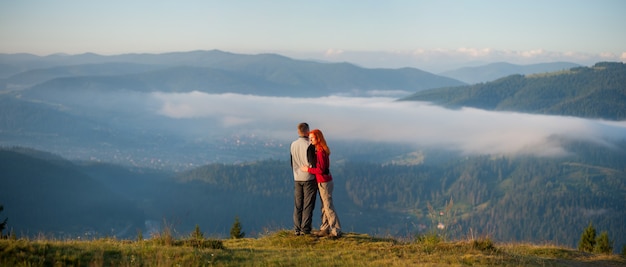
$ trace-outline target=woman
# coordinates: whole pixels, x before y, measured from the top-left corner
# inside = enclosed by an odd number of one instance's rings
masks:
[[[316,157],[316,163],[315,167],[302,166],[301,170],[314,174],[316,178],[322,206],[322,222],[318,236],[323,236],[330,235],[334,237],[341,237],[341,228],[339,219],[335,211],[332,198],[332,194],[334,185],[332,180],[332,176],[329,170],[330,161],[329,160],[330,150],[322,133],[319,129],[315,129],[309,132],[309,142],[315,147]]]

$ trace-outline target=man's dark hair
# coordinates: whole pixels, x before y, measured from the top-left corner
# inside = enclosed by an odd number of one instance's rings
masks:
[[[304,122],[303,122],[299,124],[298,125],[298,131],[301,133],[308,133],[309,131],[309,127],[308,123]]]

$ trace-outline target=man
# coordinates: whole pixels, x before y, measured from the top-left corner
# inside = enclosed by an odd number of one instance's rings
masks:
[[[297,140],[293,141],[290,148],[291,156],[291,165],[294,177],[294,209],[293,218],[295,235],[310,234],[312,229],[312,217],[315,206],[317,190],[317,183],[314,175],[301,170],[301,166],[313,167],[316,162],[315,157],[315,148],[311,146],[308,138],[309,132],[309,125],[305,122],[298,124],[297,128],[299,136]]]

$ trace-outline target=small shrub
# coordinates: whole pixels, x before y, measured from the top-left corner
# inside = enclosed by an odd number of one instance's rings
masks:
[[[613,241],[610,240],[606,231],[603,231],[600,235],[596,240],[596,243],[594,248],[594,252],[597,253],[608,254],[612,254],[613,248]]]
[[[216,240],[205,240],[203,232],[200,229],[199,225],[196,225],[195,228],[194,232],[192,232],[189,239],[183,241],[183,245],[188,246],[199,248],[203,248],[222,249],[224,248],[222,241]]]
[[[472,241],[472,246],[475,250],[476,249],[483,251],[493,250],[496,248],[495,247],[491,239],[487,237],[487,238],[476,239]]]
[[[219,249],[225,249],[225,245],[224,247],[222,240],[204,239],[195,239],[191,238],[183,241],[182,244],[184,246],[198,248]]]
[[[432,245],[438,244],[444,241],[442,237],[435,231],[431,231],[431,232],[425,234],[421,234],[416,237],[416,242],[421,244],[425,244]]]
[[[164,227],[162,231],[157,233],[156,233],[154,238],[157,243],[157,244],[170,246],[174,245],[175,241],[172,230],[172,227],[166,223],[164,223]]]
[[[581,238],[579,242],[578,249],[580,251],[589,252],[593,252],[594,250],[595,245],[596,241],[596,231],[591,222],[590,222],[587,228],[586,227],[583,233],[582,232]]]

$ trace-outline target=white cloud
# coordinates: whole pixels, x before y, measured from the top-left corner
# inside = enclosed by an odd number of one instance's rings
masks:
[[[473,48],[461,48],[456,51],[462,54],[466,55],[470,57],[482,57],[490,55],[493,53],[493,50],[488,48],[479,49]]]
[[[538,115],[504,112],[494,112],[468,108],[457,110],[451,110],[419,102],[396,102],[389,98],[360,98],[335,96],[318,98],[267,97],[232,94],[208,94],[196,92],[181,94],[154,93],[153,97],[161,103],[160,114],[174,118],[208,118],[222,120],[222,127],[232,129],[238,127],[247,132],[251,132],[274,139],[292,139],[296,123],[303,121],[309,122],[313,128],[321,128],[330,140],[360,140],[404,143],[430,147],[442,147],[470,154],[529,154],[545,156],[556,156],[566,154],[557,137],[588,141],[609,145],[615,139],[623,140],[626,135],[626,122],[609,122],[568,117]]]
[[[536,49],[538,50],[522,51],[518,54],[522,57],[527,58],[535,58],[541,56],[545,54],[545,51],[541,49]]]
[[[332,57],[342,55],[344,51],[343,50],[331,49],[327,49],[324,56],[327,57]]]

